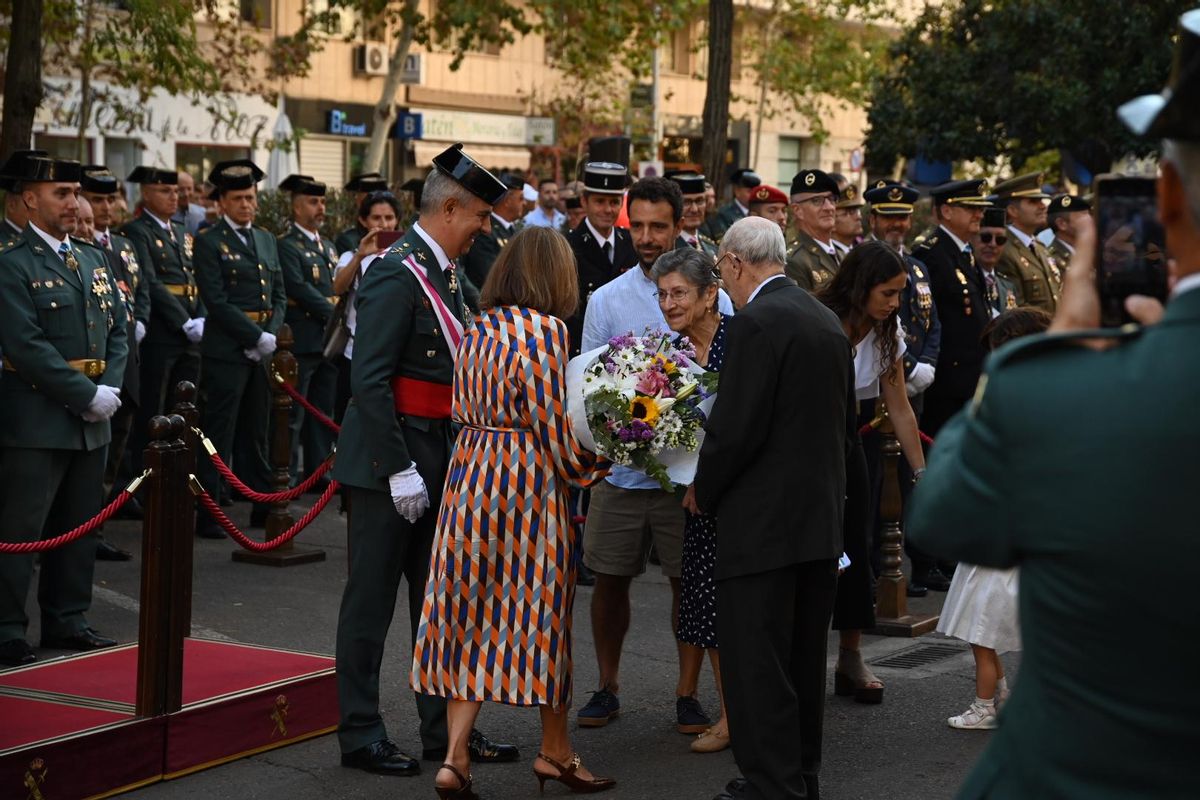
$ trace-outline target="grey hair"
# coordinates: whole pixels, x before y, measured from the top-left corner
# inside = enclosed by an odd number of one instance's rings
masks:
[[[748,264],[768,263],[784,267],[787,260],[786,246],[782,231],[777,223],[761,217],[746,217],[735,222],[726,232],[721,243],[719,256],[732,251]]]
[[[1200,228],[1200,143],[1190,141],[1162,140],[1162,160],[1171,163],[1179,173],[1192,218],[1192,223],[1196,228]]]
[[[690,284],[702,289],[718,284],[718,279],[713,273],[714,259],[706,253],[687,247],[683,247],[666,252],[657,259],[651,270],[650,277],[656,282],[666,275],[677,272]]]
[[[433,214],[441,209],[445,202],[452,198],[458,199],[461,204],[467,205],[474,196],[459,183],[436,167],[426,177],[421,195],[420,214]]]

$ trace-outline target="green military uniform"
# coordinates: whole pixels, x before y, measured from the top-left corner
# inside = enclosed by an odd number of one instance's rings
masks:
[[[5,374],[0,384],[0,470],[0,540],[11,542],[37,540],[63,534],[92,517],[101,507],[106,448],[110,440],[109,419],[92,422],[82,419],[96,395],[98,384],[120,389],[128,353],[126,310],[115,277],[100,250],[77,240],[69,241],[70,253],[64,258],[29,225],[18,241],[0,253],[0,347],[3,351]],[[90,535],[42,555],[38,594],[43,641],[87,634],[89,628],[84,615],[91,603],[96,538]],[[0,642],[24,639],[27,626],[25,601],[33,571],[33,554],[0,556]]]
[[[811,292],[819,289],[831,280],[838,270],[839,261],[807,233],[800,231],[791,245],[788,259],[785,269],[786,274],[801,287]]]
[[[985,294],[993,317],[997,316],[1005,311],[1019,307],[1015,288],[1012,282],[995,272],[991,272],[992,282],[987,281],[988,272],[981,267],[981,272],[984,277],[985,285]]]
[[[736,201],[731,202],[717,209],[701,226],[700,231],[714,241],[719,242],[728,228],[735,222],[745,217],[746,213]]]
[[[503,249],[523,226],[519,220],[510,223],[493,213],[491,221],[490,232],[477,235],[469,251],[459,259],[459,265],[472,285],[477,290],[481,290],[488,273]]]
[[[256,226],[247,232],[249,243],[224,218],[201,232],[196,241],[195,270],[200,293],[208,314],[201,346],[202,373],[201,396],[203,405],[202,426],[225,463],[233,465],[234,443],[238,443],[237,476],[255,491],[270,491],[271,472],[267,454],[270,396],[268,373],[269,353],[256,362],[244,353],[255,348],[264,332],[274,336],[283,322],[287,299],[274,235]],[[219,485],[216,470],[203,458],[200,473],[206,489],[215,494]]]
[[[1197,649],[1193,635],[1194,565],[1200,557],[1196,528],[1193,414],[1200,397],[1200,289],[1192,288],[1170,300],[1163,320],[1103,352],[1079,346],[1088,334],[1029,337],[995,352],[970,406],[941,429],[923,481],[915,488],[907,532],[913,541],[936,556],[994,568],[1019,567],[1023,658],[1019,679],[987,749],[958,796],[962,798],[1179,798],[1195,796],[1194,762],[1200,747],[1200,702],[1192,691],[1171,691],[1195,682]],[[1152,644],[1151,649],[1130,645],[1131,630]]]
[[[326,415],[332,417],[336,394],[337,369],[323,357],[324,330],[338,299],[333,292],[333,277],[338,257],[333,244],[319,235],[316,239],[294,223],[278,240],[278,251],[287,298],[286,322],[291,329],[294,340],[293,352],[298,362],[297,390]],[[326,460],[332,448],[334,434],[322,424],[305,414],[298,405],[293,407],[291,427],[292,471],[297,478],[307,476]],[[303,476],[300,472],[299,459],[301,446],[304,454]]]
[[[676,240],[675,249],[691,248],[709,255],[715,259],[719,249],[719,245],[710,238],[702,233],[697,232],[693,237],[685,233],[680,235]]]
[[[6,248],[16,243],[21,238],[22,232],[12,223],[6,219],[0,222],[0,249]]]
[[[1050,254],[1055,260],[1060,272],[1064,274],[1073,256],[1073,249],[1065,242],[1056,236],[1047,248]]]

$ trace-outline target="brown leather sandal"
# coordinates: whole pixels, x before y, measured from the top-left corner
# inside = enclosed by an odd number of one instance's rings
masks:
[[[594,777],[590,779],[584,779],[576,774],[581,764],[580,756],[573,752],[566,767],[539,751],[537,757],[559,770],[558,775],[551,775],[538,771],[535,765],[533,771],[539,782],[539,790],[544,792],[545,781],[557,781],[563,784],[573,793],[595,793],[605,791],[614,787],[616,783],[615,779]]]
[[[472,775],[465,776],[453,765],[449,763],[443,763],[439,769],[449,770],[459,781],[459,786],[455,788],[449,787],[435,786],[435,790],[440,800],[479,800],[478,796],[472,789]]]

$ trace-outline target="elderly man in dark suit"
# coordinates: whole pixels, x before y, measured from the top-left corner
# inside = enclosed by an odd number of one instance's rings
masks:
[[[837,582],[837,559],[841,553],[849,399],[852,395],[851,347],[836,316],[785,276],[786,246],[778,224],[753,216],[734,223],[723,237],[718,264],[724,285],[739,310],[729,323],[727,354],[720,392],[707,427],[696,479],[684,505],[717,515],[717,596],[723,679],[734,755],[746,781],[733,783],[722,796],[777,800],[818,797],[827,637]]]
[[[1091,270],[1095,244],[1091,221],[1084,218],[1050,335],[1025,338],[996,352],[968,410],[949,421],[938,437],[926,475],[915,491],[908,533],[923,549],[996,569],[1020,566],[1020,608],[1024,656],[1020,677],[988,749],[958,796],[962,798],[1179,798],[1196,796],[1196,755],[1200,750],[1200,700],[1185,688],[1195,680],[1194,566],[1200,556],[1196,527],[1195,425],[1189,421],[1200,400],[1200,120],[1200,8],[1183,15],[1173,91],[1136,99],[1120,110],[1136,133],[1164,139],[1158,210],[1177,279],[1165,310],[1150,297],[1130,297],[1125,308],[1147,327],[1097,332],[1101,311]],[[1136,647],[1130,634],[1151,645]]]

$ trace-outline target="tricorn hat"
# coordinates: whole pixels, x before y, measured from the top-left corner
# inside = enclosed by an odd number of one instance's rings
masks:
[[[751,189],[756,187],[762,183],[761,177],[751,169],[739,168],[732,173],[730,179],[732,185]]]
[[[665,177],[677,183],[682,194],[687,195],[703,194],[706,191],[704,175],[688,170],[690,171],[677,171],[668,173]]]
[[[382,191],[388,188],[387,182],[379,172],[369,172],[352,176],[350,180],[344,186],[344,191],[361,192],[365,192]]]
[[[315,180],[312,176],[296,174],[291,174],[278,185],[280,190],[302,195],[324,197],[327,190],[326,184]]]
[[[212,169],[208,177],[208,182],[214,185],[213,198],[219,198],[224,192],[242,190],[255,187],[262,179],[265,173],[252,161],[248,159],[237,159],[219,162]]]
[[[1196,110],[1200,103],[1200,8],[1185,12],[1179,19],[1179,34],[1175,46],[1172,71],[1167,85],[1161,93],[1140,96],[1120,106],[1117,111],[1119,117],[1135,134],[1161,139],[1174,139],[1188,141],[1200,141],[1200,113]]]
[[[35,158],[49,158],[48,151],[37,149],[30,150],[16,150],[0,165],[0,188],[13,192],[19,179],[26,171],[26,162]]]
[[[79,183],[81,175],[81,167],[80,162],[72,160],[64,160],[36,157],[25,159],[22,165],[22,173],[9,176],[15,181],[22,183],[52,182],[57,183]]]
[[[441,171],[453,179],[474,195],[489,205],[494,205],[509,191],[508,187],[485,168],[463,151],[462,143],[456,143],[433,158],[434,165]]]
[[[119,189],[119,183],[117,178],[106,166],[93,164],[81,167],[80,184],[81,191],[103,195],[115,194]]]
[[[176,171],[142,165],[134,168],[127,178],[128,182],[146,185],[147,184],[178,185],[178,175]]]
[[[990,207],[984,210],[981,222],[981,227],[1004,228],[1007,224],[1007,212],[1005,208],[1001,207]]]

